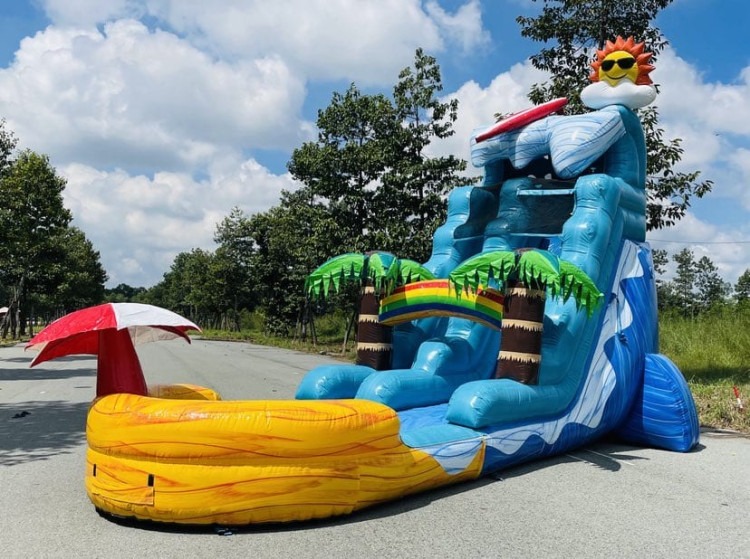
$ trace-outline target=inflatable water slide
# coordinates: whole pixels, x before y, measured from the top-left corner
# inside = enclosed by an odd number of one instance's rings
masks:
[[[197,388],[151,390],[148,395],[125,393],[105,395],[95,400],[88,418],[87,491],[96,508],[111,515],[176,523],[232,525],[303,520],[345,514],[382,502],[443,485],[470,480],[520,463],[569,451],[609,434],[629,443],[685,452],[697,445],[699,432],[696,408],[681,372],[659,350],[654,270],[646,235],[646,152],[643,132],[628,95],[597,104],[595,111],[579,116],[548,115],[491,134],[477,130],[471,141],[472,163],[485,171],[482,186],[456,188],[449,197],[447,222],[436,231],[432,256],[425,266],[437,278],[447,279],[466,259],[499,251],[542,251],[583,271],[602,296],[584,312],[574,297],[548,297],[540,325],[528,327],[541,335],[535,382],[495,377],[503,337],[512,335],[483,321],[422,310],[419,318],[393,327],[391,366],[384,371],[356,364],[325,365],[308,372],[291,401],[221,401],[215,393]],[[632,41],[618,41],[599,53],[600,75],[617,66],[605,62],[631,56],[648,71]]]

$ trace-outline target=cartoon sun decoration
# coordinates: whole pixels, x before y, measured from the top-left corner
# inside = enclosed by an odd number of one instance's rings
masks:
[[[637,77],[634,83],[637,85],[651,85],[653,82],[648,74],[655,69],[649,62],[652,56],[652,52],[644,52],[645,47],[644,42],[636,43],[632,36],[625,40],[619,35],[614,43],[608,40],[603,50],[597,50],[596,59],[591,65],[593,70],[590,76],[591,82],[596,82],[600,81],[600,70],[605,59],[617,59],[622,57],[617,54],[628,55],[634,57],[637,70]]]

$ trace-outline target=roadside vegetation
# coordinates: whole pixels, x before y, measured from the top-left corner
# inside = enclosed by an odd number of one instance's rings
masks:
[[[670,357],[680,369],[687,380],[697,405],[701,424],[720,429],[731,429],[750,434],[750,335],[750,306],[742,309],[724,308],[703,314],[693,319],[667,314],[660,318],[660,351]],[[744,409],[739,408],[735,388],[738,393]]]
[[[98,253],[82,232],[71,225],[73,216],[63,203],[64,180],[51,165],[48,156],[16,149],[17,139],[0,119],[0,254],[0,306],[10,309],[0,317],[0,344],[28,339],[32,326],[103,301],[148,303],[174,310],[204,327],[204,337],[240,340],[326,354],[345,360],[354,360],[354,325],[357,291],[345,289],[322,304],[305,298],[304,280],[315,268],[336,254],[387,251],[423,263],[429,258],[433,234],[446,217],[446,195],[456,186],[474,183],[465,173],[466,161],[452,156],[434,156],[440,141],[453,135],[459,108],[457,99],[443,97],[441,72],[436,59],[417,48],[412,65],[401,71],[390,95],[366,93],[355,84],[332,94],[329,106],[318,111],[317,138],[294,150],[286,167],[300,188],[283,192],[278,206],[250,215],[235,207],[215,226],[215,251],[197,248],[178,254],[160,282],[149,288],[121,285],[105,291],[107,276]],[[723,280],[713,262],[686,249],[674,254],[654,249],[663,352],[682,369],[696,398],[702,424],[750,432],[749,411],[738,409],[735,387],[744,401],[750,399],[750,268],[732,286]],[[640,37],[656,55],[669,44],[652,22],[672,0],[615,1],[575,2],[545,1],[539,17],[518,17],[520,34],[540,44],[540,52],[530,58],[535,68],[550,73],[549,81],[534,86],[528,97],[535,103],[563,96],[571,98],[567,112],[583,111],[577,92],[587,83],[591,49],[618,35]],[[709,193],[713,185],[697,172],[676,172],[683,153],[679,138],[669,139],[658,125],[658,112],[651,107],[640,113],[648,144],[648,231],[666,227],[682,219],[693,200]],[[677,269],[669,281],[663,279],[671,263]]]

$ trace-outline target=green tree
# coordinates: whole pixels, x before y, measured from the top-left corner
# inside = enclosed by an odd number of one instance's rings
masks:
[[[541,13],[534,17],[517,17],[522,36],[544,43],[545,47],[530,58],[534,67],[551,73],[550,81],[532,86],[529,97],[532,102],[539,103],[557,97],[567,97],[572,100],[567,109],[571,115],[587,111],[580,101],[580,91],[587,85],[594,48],[602,48],[606,40],[613,40],[618,36],[633,36],[639,41],[644,41],[647,49],[654,54],[653,60],[668,43],[659,30],[651,24],[659,12],[671,4],[672,0],[636,0],[629,2],[614,0],[534,0],[543,2]],[[679,172],[674,170],[684,152],[679,138],[666,141],[663,129],[658,128],[658,110],[652,106],[639,111],[646,137],[647,151],[647,226],[649,230],[662,228],[673,224],[684,216],[694,197],[700,198],[712,189],[712,181],[699,181],[699,172]]]
[[[698,308],[702,311],[706,311],[724,303],[726,298],[731,291],[731,286],[726,282],[722,278],[718,273],[718,269],[708,256],[702,256],[695,264],[695,275],[696,301]]]
[[[184,252],[177,255],[169,271],[164,276],[166,303],[167,307],[182,313],[195,322],[207,326],[218,326],[220,310],[218,287],[219,282],[214,267],[215,256],[212,252],[201,249],[194,249],[189,252]]]
[[[305,185],[311,199],[323,203],[338,230],[335,235],[343,244],[330,254],[376,250],[388,250],[422,262],[429,257],[434,229],[445,220],[445,194],[461,180],[458,174],[466,169],[466,162],[453,156],[429,157],[428,148],[432,142],[450,137],[457,117],[458,101],[440,102],[437,96],[443,87],[437,60],[417,49],[413,66],[403,69],[393,91],[393,100],[383,95],[364,95],[353,83],[344,94],[334,93],[330,106],[318,113],[317,123],[319,134],[316,142],[308,142],[294,152],[288,166],[290,173]]]
[[[249,218],[248,225],[254,248],[251,259],[253,291],[260,301],[260,306],[265,318],[265,327],[269,333],[286,336],[298,325],[303,328],[309,320],[309,311],[303,290],[305,279],[314,268],[345,242],[342,230],[323,204],[313,200],[307,188],[294,192],[282,192],[281,205]]]
[[[434,142],[449,138],[454,134],[453,125],[458,115],[458,100],[442,102],[436,97],[443,89],[439,65],[434,57],[426,55],[422,49],[417,49],[413,66],[402,70],[393,92],[395,115],[399,125],[394,127],[395,133],[391,139],[393,144],[389,151],[394,156],[383,178],[383,186],[376,194],[380,202],[376,225],[376,247],[422,262],[430,257],[434,230],[445,221],[446,214],[446,195],[453,187],[470,181],[460,175],[466,168],[466,161],[454,156],[430,157],[426,149]]]
[[[28,316],[28,295],[36,292],[43,286],[49,287],[50,270],[59,262],[61,255],[59,237],[64,234],[72,218],[70,212],[64,207],[62,195],[66,183],[50,164],[48,157],[26,150],[6,166],[0,181],[0,228],[4,233],[5,241],[0,244],[1,282],[10,293],[9,309],[2,327],[2,336],[6,336],[9,328],[14,327],[14,337],[24,333],[24,317]]]
[[[47,287],[44,292],[36,294],[49,301],[48,311],[58,309],[68,311],[98,304],[105,301],[105,290],[104,285],[109,278],[101,263],[99,253],[81,230],[76,227],[68,227],[55,238],[59,258],[49,269],[54,272],[47,279]]]
[[[734,294],[736,301],[740,304],[747,305],[750,301],[750,268],[744,271],[743,273],[738,279],[734,287]]]
[[[676,274],[672,282],[675,306],[684,317],[694,317],[696,310],[696,295],[695,291],[696,265],[694,254],[690,249],[684,248],[672,257],[673,261],[677,263]]]
[[[141,300],[147,291],[147,289],[143,287],[136,287],[121,283],[115,287],[110,289],[105,289],[105,297],[108,302],[144,302]]]
[[[17,140],[11,131],[6,130],[4,118],[0,122],[0,181],[2,181],[6,174],[12,161],[12,156],[17,144]],[[9,277],[3,271],[8,262],[3,260],[3,249],[0,245],[0,303],[3,307],[10,298],[12,286],[8,285]],[[0,206],[0,227],[4,227],[6,221],[10,216],[5,214],[5,210]],[[5,329],[7,324],[6,320],[10,320],[10,316],[6,314],[0,318],[0,327]],[[6,233],[4,230],[1,238],[5,239]]]
[[[252,310],[256,306],[257,300],[253,288],[253,275],[252,260],[255,248],[249,220],[243,211],[236,207],[217,225],[214,240],[218,245],[215,255],[216,259],[216,271],[223,277],[221,298],[224,313],[231,313],[231,329],[240,329],[240,309]]]
[[[651,251],[654,268],[657,299],[657,308],[661,311],[675,307],[674,294],[674,287],[671,281],[665,281],[662,277],[666,272],[666,267],[670,260],[668,252],[662,249],[655,249]]]
[[[0,119],[0,178],[4,177],[8,171],[12,163],[12,156],[17,144],[17,139],[13,133],[5,128],[6,123],[5,119]]]
[[[308,142],[293,152],[288,168],[293,177],[306,185],[310,196],[321,199],[340,231],[339,237],[347,239],[351,250],[364,251],[374,248],[372,236],[373,226],[372,219],[378,215],[380,208],[375,206],[375,192],[390,160],[391,141],[396,131],[396,120],[393,105],[384,95],[364,95],[353,83],[344,94],[334,92],[330,105],[318,112],[317,125],[319,130],[317,142]]]

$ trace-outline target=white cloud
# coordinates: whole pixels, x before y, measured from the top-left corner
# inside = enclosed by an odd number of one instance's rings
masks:
[[[430,52],[438,52],[450,45],[458,45],[465,50],[487,41],[487,33],[483,30],[478,0],[470,0],[451,15],[431,1],[423,9],[421,0],[290,0],[271,2],[265,0],[135,0],[44,0],[42,4],[53,21],[62,24],[94,24],[120,17],[136,17],[145,13],[156,19],[159,24],[173,29],[192,43],[221,57],[249,59],[273,53],[286,61],[297,73],[316,80],[346,80],[365,85],[391,83],[398,71],[411,61],[415,49],[419,46]]]
[[[433,2],[424,5],[420,0],[287,0],[275,3],[259,0],[38,0],[53,25],[22,41],[11,65],[0,70],[0,112],[24,145],[48,155],[68,183],[64,196],[77,224],[94,243],[111,278],[109,284],[153,285],[170,266],[175,254],[196,247],[211,248],[215,226],[237,204],[250,214],[277,205],[281,188],[296,188],[289,175],[275,175],[247,156],[255,150],[289,151],[314,135],[314,126],[301,115],[308,86],[315,80],[352,80],[361,86],[371,84],[392,85],[399,70],[410,63],[418,45],[432,54],[448,47],[464,49],[487,42],[477,0],[468,0],[449,13]]]
[[[478,0],[453,1],[449,12],[435,0],[214,0],[39,0],[54,25],[22,41],[12,65],[0,70],[0,112],[25,146],[47,154],[69,181],[64,195],[76,221],[99,250],[113,284],[149,285],[159,280],[176,253],[196,247],[211,248],[215,225],[237,204],[249,212],[264,210],[277,203],[281,188],[295,188],[289,175],[276,176],[247,156],[258,148],[288,152],[315,133],[303,114],[308,89],[325,80],[391,87],[399,70],[411,63],[418,45],[431,55],[460,58],[472,49],[482,49],[488,41]],[[714,192],[701,202],[709,204],[712,197],[741,201],[750,210],[750,103],[750,67],[743,68],[732,83],[707,83],[701,73],[669,49],[662,53],[653,76],[662,88],[657,102],[667,137],[681,137],[685,151],[681,169],[702,171],[703,177],[715,180]],[[454,136],[430,147],[433,155],[452,154],[468,159],[470,131],[492,122],[495,112],[509,113],[528,107],[527,90],[546,77],[525,61],[496,76],[486,88],[471,80],[445,96],[461,102]],[[740,225],[703,221],[690,214],[674,228],[652,234],[656,239],[690,241],[750,239],[750,232]],[[740,275],[750,260],[745,244],[703,247],[727,279]]]
[[[431,145],[429,149],[429,154],[440,155],[454,155],[470,162],[469,137],[476,128],[492,124],[496,113],[513,113],[529,107],[531,104],[527,96],[531,85],[546,80],[546,74],[535,69],[528,62],[513,65],[509,70],[496,76],[485,89],[473,80],[464,84],[455,92],[447,95],[441,100],[445,102],[456,98],[459,102],[458,118],[454,125],[455,134],[449,138]],[[483,169],[474,169],[469,162],[467,172],[473,176],[480,175]]]
[[[112,285],[123,283],[148,286],[157,283],[169,268],[177,253],[197,248],[214,249],[213,237],[216,226],[236,205],[249,214],[268,209],[277,203],[282,189],[293,190],[298,186],[288,175],[278,176],[271,174],[254,160],[241,161],[226,157],[212,165],[207,180],[199,181],[184,173],[159,172],[151,178],[141,175],[133,176],[122,170],[102,171],[76,162],[58,169],[68,182],[64,195],[66,205],[74,214],[74,224],[82,229],[100,253]]]
[[[659,108],[661,127],[665,129],[665,138],[681,138],[684,152],[678,169],[688,171],[700,170],[703,178],[711,179],[716,183],[710,196],[732,198],[739,201],[750,211],[750,193],[745,185],[750,184],[750,129],[747,125],[750,120],[750,65],[742,69],[733,83],[707,83],[697,69],[678,57],[669,47],[660,56],[656,69],[653,74],[655,81],[661,85],[656,103]]]
[[[170,33],[152,32],[135,20],[119,20],[104,27],[103,31],[51,28],[24,40],[13,64],[0,72],[0,113],[7,115],[9,124],[25,144],[52,155],[56,163],[76,161],[103,168],[134,167],[149,171],[200,167],[224,150],[246,148],[291,148],[309,133],[309,126],[298,118],[306,87],[279,58],[273,57],[228,62],[215,60]]]
[[[468,53],[477,46],[490,44],[490,35],[483,27],[481,8],[479,0],[471,0],[457,10],[455,14],[448,14],[436,1],[429,1],[426,5],[426,10],[446,36],[456,44],[461,46],[463,53]]]

